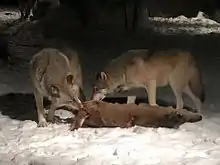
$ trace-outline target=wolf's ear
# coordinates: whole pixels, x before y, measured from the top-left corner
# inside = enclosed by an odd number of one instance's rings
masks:
[[[108,78],[106,73],[105,72],[101,72],[97,75],[97,79],[107,80],[107,78]]]
[[[69,85],[73,85],[73,81],[74,77],[72,74],[70,74],[66,76],[66,80]]]

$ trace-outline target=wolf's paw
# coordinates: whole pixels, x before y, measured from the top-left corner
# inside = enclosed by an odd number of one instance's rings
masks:
[[[47,127],[48,125],[49,124],[45,121],[42,121],[38,123],[38,127]]]
[[[157,104],[150,104],[150,106],[159,107],[159,105]]]

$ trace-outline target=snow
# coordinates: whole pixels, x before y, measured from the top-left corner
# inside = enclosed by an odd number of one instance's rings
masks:
[[[219,78],[218,68],[220,60],[218,56],[219,52],[211,49],[206,52],[201,49],[204,54],[208,52],[209,58],[202,56],[199,59],[202,66],[202,71],[204,71],[204,81],[207,94],[207,100],[203,107],[203,120],[196,123],[186,123],[181,125],[179,129],[155,128],[134,127],[126,129],[116,128],[82,128],[73,132],[69,131],[69,124],[51,124],[47,127],[43,128],[38,128],[36,122],[30,118],[14,119],[10,113],[15,112],[15,114],[21,116],[36,110],[33,106],[35,103],[29,95],[32,91],[27,74],[27,60],[31,58],[28,55],[37,51],[33,48],[25,48],[26,51],[21,51],[21,53],[24,57],[26,61],[20,63],[12,70],[5,67],[1,68],[0,72],[0,90],[1,94],[0,99],[0,165],[75,165],[103,165],[107,164],[118,165],[169,165],[173,164],[178,165],[220,165],[220,120],[218,92]],[[199,28],[207,29],[199,33],[208,33],[211,31],[218,34],[219,24],[213,21],[203,18],[199,14],[198,18],[185,18],[183,15],[173,19],[153,18],[162,24],[164,24],[163,20],[183,23],[187,21],[189,25],[202,23],[202,25],[184,32],[198,34]],[[167,100],[172,100],[175,98],[170,94],[166,93],[161,96]],[[64,114],[66,119],[66,113],[60,111],[56,114]],[[86,70],[95,72],[95,67]],[[101,44],[98,51],[103,51]],[[4,95],[12,92],[15,95]],[[161,25],[162,32],[168,32],[163,29]],[[208,24],[212,25],[217,27],[209,27]],[[172,28],[177,32],[178,28]],[[19,52],[24,49],[22,46]],[[207,27],[202,26],[207,23]],[[7,109],[8,105],[12,109]],[[90,63],[91,58],[87,59]],[[7,97],[14,100],[6,99]],[[100,56],[98,58],[106,58]],[[94,58],[98,56],[91,56]],[[24,52],[29,51],[29,53]]]
[[[179,16],[174,18],[170,18],[154,17],[150,18],[150,22],[151,20],[154,26],[153,28],[156,32],[157,31],[168,34],[169,33],[181,33],[200,34],[215,33],[219,33],[220,31],[220,24],[217,22],[213,20],[206,18],[204,13],[200,11],[199,11],[197,16],[192,18],[188,18],[182,15]],[[177,26],[178,23],[178,28]]]
[[[20,15],[20,12],[19,14],[18,9],[14,9],[4,8],[0,8],[0,14],[1,12],[0,16],[0,20],[3,21],[14,21],[18,19],[19,19]]]
[[[89,128],[82,128],[74,132],[68,131],[68,125],[63,124],[55,125],[50,125],[46,128],[38,128],[35,122],[26,120],[22,122],[20,121],[12,120],[5,116],[1,116],[0,125],[1,125],[0,148],[1,161],[5,162],[1,164],[27,164],[27,165],[34,161],[34,164],[60,164],[64,165],[75,164],[115,164],[119,165],[130,164],[138,165],[145,164],[169,164],[173,163],[177,164],[204,164],[208,163],[214,165],[220,163],[219,157],[220,155],[220,133],[210,130],[210,126],[219,128],[219,123],[213,121],[209,119],[205,119],[201,122],[194,124],[185,124],[178,130],[172,129],[160,128],[156,129],[152,128],[135,127],[127,129],[114,128],[110,129],[106,128],[97,129]]]
[[[204,164],[208,163],[214,165],[219,163],[220,149],[219,143],[220,143],[219,133],[210,131],[209,126],[219,126],[219,124],[206,119],[202,122],[195,124],[184,124],[179,130],[161,128],[157,129],[137,127],[126,129],[115,128],[111,129],[104,128],[100,129],[82,128],[74,132],[70,132],[67,125],[62,124],[58,125],[51,125],[46,128],[38,128],[35,122],[27,120],[23,122],[12,120],[5,116],[1,116],[0,124],[1,126],[1,139],[0,148],[1,160],[8,164],[29,164],[33,162],[40,164],[60,164],[64,165],[71,164],[108,164],[108,163],[121,165],[130,164],[169,164],[178,162],[184,164]]]

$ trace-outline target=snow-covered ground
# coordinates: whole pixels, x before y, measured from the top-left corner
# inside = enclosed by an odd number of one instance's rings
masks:
[[[184,124],[181,128],[177,130],[161,128],[157,129],[137,127],[126,129],[115,128],[111,129],[104,128],[100,129],[82,128],[75,132],[70,132],[68,129],[68,125],[51,125],[46,128],[37,128],[36,122],[25,120],[27,121],[20,121],[12,120],[5,116],[1,116],[0,124],[1,126],[0,146],[1,150],[0,153],[1,164],[14,164],[18,165],[39,164],[56,165],[60,164],[64,165],[81,164],[91,165],[112,164],[123,165],[127,164],[131,165],[158,164],[177,164],[181,165],[185,164],[189,165],[202,164],[218,165],[220,162],[219,158],[220,154],[220,133],[216,132],[219,126],[218,117],[204,119],[202,122],[194,124]]]
[[[28,95],[31,93],[31,87],[28,76],[28,61],[33,53],[37,51],[37,48],[18,47],[15,51],[15,45],[11,45],[11,52],[16,55],[25,59],[12,69],[8,68],[1,68],[0,73],[0,90],[1,94],[0,99],[0,165],[85,165],[165,165],[220,165],[220,113],[219,108],[220,106],[218,94],[219,91],[218,86],[220,82],[219,77],[220,77],[219,70],[220,59],[217,55],[220,53],[220,49],[213,50],[212,47],[216,43],[210,40],[211,43],[204,43],[202,48],[196,47],[201,54],[197,56],[203,72],[207,99],[203,107],[204,118],[201,122],[184,124],[178,129],[171,129],[161,128],[155,129],[151,128],[135,127],[127,129],[113,128],[109,129],[105,128],[94,129],[90,128],[82,128],[70,133],[68,124],[52,124],[45,128],[38,128],[36,122],[32,121],[32,117],[27,117],[28,115],[36,117],[33,97]],[[106,50],[106,47],[99,44],[95,49],[93,44],[87,48],[91,54],[84,63],[93,65],[85,65],[87,75],[91,75],[99,67],[94,65],[97,59],[104,60],[112,58],[109,56],[102,56],[102,52],[107,53],[120,45],[114,46]],[[197,21],[197,26],[206,29],[201,33],[208,33],[212,31],[216,33],[220,32],[214,27],[204,27],[205,22],[210,22],[219,28],[220,24],[208,20],[200,17],[201,27]],[[169,101],[175,101],[173,96],[169,89],[163,93],[159,95],[162,99]],[[188,19],[181,16],[176,19],[169,19],[175,22],[188,22],[188,24],[199,19]],[[92,85],[92,79],[85,77],[87,88],[85,89],[89,90],[88,85]],[[201,30],[195,29],[187,31],[196,33]],[[3,95],[11,92],[16,93],[13,95]],[[188,99],[186,104],[191,105]],[[157,18],[151,18],[156,20]]]
[[[206,18],[205,14],[202,12],[198,12],[198,13],[197,17],[189,18],[186,17],[182,15],[174,18],[170,18],[154,17],[150,18],[150,20],[154,26],[153,29],[156,31],[158,31],[166,34],[171,33],[171,34],[176,33],[188,33],[193,35],[198,34],[216,33],[220,33],[220,24],[217,22],[213,20]]]
[[[17,10],[19,9],[13,8],[8,9],[10,8],[0,8],[0,14],[1,12],[0,19],[2,21],[7,21],[5,22],[10,21],[14,21],[18,19],[20,15],[19,11]]]

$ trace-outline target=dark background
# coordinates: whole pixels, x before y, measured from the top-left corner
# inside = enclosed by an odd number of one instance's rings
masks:
[[[199,11],[197,10],[201,10],[206,13],[211,15],[212,14],[218,9],[220,9],[220,1],[218,0],[140,0],[143,1],[147,1],[146,3],[148,4],[149,8],[149,12],[151,16],[156,16],[159,12],[163,12],[163,14],[168,15],[177,16],[183,14],[186,16],[190,16],[194,15]],[[60,0],[61,4],[66,4],[70,6],[73,6],[78,3],[86,4],[87,3],[93,3],[97,5],[101,5],[105,3],[112,2],[118,3],[121,1],[119,0]],[[18,0],[0,0],[0,5],[13,6],[18,6]],[[135,2],[135,0],[128,0],[131,4]],[[54,1],[52,0],[42,0],[45,1]]]

